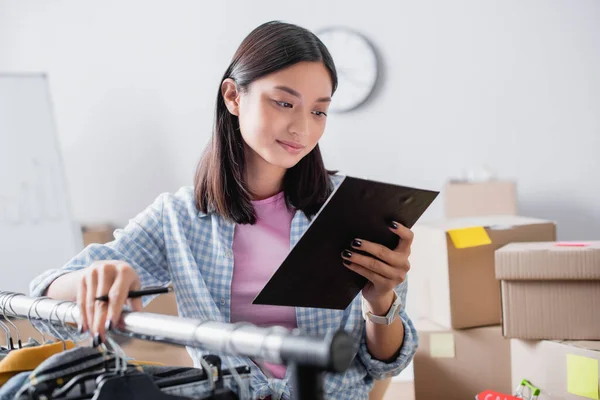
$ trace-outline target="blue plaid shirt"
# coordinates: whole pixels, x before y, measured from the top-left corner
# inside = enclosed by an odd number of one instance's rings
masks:
[[[53,280],[66,273],[84,268],[97,260],[122,260],[128,262],[138,273],[142,286],[165,286],[172,282],[175,292],[179,315],[185,317],[230,322],[231,283],[234,265],[232,248],[235,225],[216,214],[199,212],[195,205],[193,187],[183,187],[174,194],[166,193],[160,195],[155,202],[129,222],[126,228],[114,231],[115,240],[106,244],[91,244],[60,269],[48,271],[31,281],[30,290],[32,296],[41,296]],[[324,387],[327,399],[367,399],[374,380],[397,375],[411,362],[418,345],[417,333],[403,306],[400,312],[405,334],[403,343],[398,356],[393,362],[384,362],[374,359],[367,350],[365,322],[362,316],[360,293],[346,310],[337,310],[296,307],[297,325],[301,331],[308,334],[322,335],[342,328],[356,337],[357,353],[350,368],[343,374],[326,373]],[[226,356],[226,365],[249,365],[253,367],[252,386],[252,398],[271,395],[275,399],[290,398],[289,371],[282,380],[269,378],[247,358]],[[294,246],[308,227],[310,222],[303,212],[296,212],[291,224],[290,245]],[[200,367],[199,359],[208,352],[201,349],[187,347],[196,367]],[[395,289],[405,304],[407,286],[406,281]],[[336,188],[344,177],[337,175],[331,178]],[[147,298],[145,304],[153,299]]]

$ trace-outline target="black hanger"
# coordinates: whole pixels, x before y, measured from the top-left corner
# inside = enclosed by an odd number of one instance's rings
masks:
[[[96,370],[82,373],[75,376],[66,384],[52,393],[52,398],[57,399],[70,400],[74,400],[86,398],[90,398],[93,395],[95,391],[90,393],[86,392],[87,382],[98,380],[100,378],[107,378],[109,374],[114,376],[116,373],[105,368],[102,370]],[[75,397],[68,397],[69,393],[78,386],[79,386],[81,394]]]
[[[214,383],[214,389],[205,396],[199,399],[208,400],[239,400],[237,394],[230,389],[224,386],[223,376],[231,375],[231,371],[223,370],[220,357],[213,355],[207,355],[202,358],[208,363],[211,368],[215,367],[217,374],[217,378]],[[181,377],[173,377],[161,379],[155,383],[161,388],[165,388],[200,382],[204,381],[208,379],[207,372],[212,372],[199,369],[198,374]],[[241,366],[236,368],[236,372],[240,375],[251,373],[249,366]]]
[[[203,357],[205,361],[207,361],[209,365],[215,367],[217,371],[217,379],[215,382],[215,389],[204,399],[219,400],[239,400],[238,396],[230,389],[224,387],[223,377],[222,364],[220,357],[213,355],[208,355]]]
[[[92,369],[88,368],[69,379],[65,386],[59,387],[57,380],[52,380],[43,382],[30,388],[28,393],[31,398],[38,398],[41,396],[48,398],[56,398],[72,400],[80,399],[93,396],[93,392],[86,394],[86,383],[94,380],[103,374],[111,372],[111,363],[115,362],[115,358],[109,355],[103,362]],[[79,385],[81,394],[74,397],[66,397]],[[69,378],[66,375],[63,379]]]
[[[141,372],[134,372],[109,377],[100,381],[92,400],[190,400],[186,397],[170,395],[161,391],[149,375]]]
[[[219,356],[209,354],[202,358],[212,367],[216,368],[217,373],[217,377],[214,388],[211,393],[207,394],[203,399],[218,400],[239,400],[239,398],[231,389],[224,387],[223,377],[222,362]]]

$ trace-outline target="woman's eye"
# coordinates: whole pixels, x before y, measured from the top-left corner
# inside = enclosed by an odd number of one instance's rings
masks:
[[[276,101],[277,104],[282,107],[288,108],[292,108],[292,104],[286,102]]]
[[[313,111],[314,114],[318,116],[326,117],[328,115],[324,112],[320,111]]]

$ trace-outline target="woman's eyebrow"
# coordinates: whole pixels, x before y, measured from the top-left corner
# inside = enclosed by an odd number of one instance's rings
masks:
[[[299,92],[289,87],[285,86],[275,86],[274,89],[276,89],[289,93],[289,94],[299,98],[303,98],[302,97]],[[331,102],[331,97],[321,97],[316,100],[316,102]]]

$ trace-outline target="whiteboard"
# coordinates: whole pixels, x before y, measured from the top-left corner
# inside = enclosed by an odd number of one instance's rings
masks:
[[[61,155],[59,150],[47,76],[40,74],[14,75],[0,74],[0,290],[7,290],[29,294],[29,281],[47,269],[61,267],[83,247],[79,226],[73,220]]]

